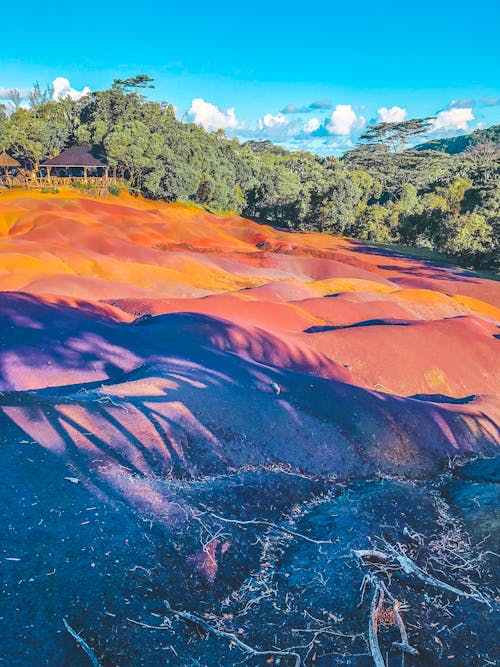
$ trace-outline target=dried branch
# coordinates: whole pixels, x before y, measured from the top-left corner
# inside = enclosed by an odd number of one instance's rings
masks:
[[[380,648],[378,638],[378,619],[380,610],[383,603],[384,595],[384,591],[378,582],[375,586],[375,590],[372,599],[370,610],[370,615],[368,631],[369,646],[374,661],[375,667],[386,667]]]
[[[314,544],[332,544],[332,540],[318,540],[314,539],[296,531],[291,530],[274,523],[262,519],[240,520],[222,517],[214,513],[210,512],[210,516],[220,521],[243,526],[250,525],[261,525],[272,528],[276,530],[281,531],[295,537],[298,537]]]
[[[157,630],[169,630],[172,628],[168,625],[162,626],[155,626],[144,623],[127,617],[126,621],[127,620],[132,623],[148,629]]]
[[[171,607],[168,601],[164,601],[168,613],[173,614],[189,622],[193,623],[207,632],[217,637],[225,639],[236,646],[245,653],[252,656],[268,657],[279,656],[292,658],[294,661],[294,667],[300,667],[302,663],[300,655],[294,651],[288,650],[267,650],[261,651],[247,644],[240,639],[233,633],[219,629],[211,625],[202,618],[189,612],[176,610]]]
[[[102,667],[94,652],[90,647],[69,624],[63,617],[63,622],[66,629],[71,635],[88,656],[93,667]]]
[[[392,561],[396,560],[403,571],[407,574],[411,574],[415,575],[422,581],[434,587],[443,589],[449,592],[462,597],[470,597],[478,601],[488,604],[488,601],[481,595],[474,592],[461,590],[428,574],[423,570],[407,556],[398,552],[392,546],[390,554],[377,550],[357,550],[354,552],[362,561],[369,560],[389,565]]]
[[[380,581],[380,585],[391,603],[394,616],[396,622],[400,633],[401,641],[399,642],[393,642],[393,645],[396,646],[406,653],[413,655],[419,655],[418,650],[409,644],[406,628],[400,612],[400,603],[389,591],[384,583]]]

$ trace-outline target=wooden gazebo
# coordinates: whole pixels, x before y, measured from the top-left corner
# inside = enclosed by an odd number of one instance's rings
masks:
[[[86,182],[88,177],[108,180],[109,170],[109,166],[97,156],[93,147],[84,145],[80,146],[74,146],[63,151],[57,156],[44,162],[40,166],[41,170],[45,170],[45,174],[50,181],[52,175],[62,178],[83,178]]]
[[[0,177],[3,179],[16,175],[17,171],[22,168],[21,164],[4,151],[0,152]]]

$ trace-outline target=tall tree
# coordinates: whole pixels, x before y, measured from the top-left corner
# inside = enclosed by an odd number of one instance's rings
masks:
[[[423,134],[429,131],[433,117],[424,117],[426,118],[411,119],[406,121],[394,122],[383,122],[369,126],[366,132],[361,135],[360,140],[370,144],[384,144],[390,148],[393,152],[399,152],[406,148],[411,140],[418,135]]]
[[[128,78],[124,79],[114,79],[112,86],[114,88],[127,89],[125,90],[136,89],[154,88],[153,81],[154,83],[154,79],[145,74],[140,74],[133,77]]]

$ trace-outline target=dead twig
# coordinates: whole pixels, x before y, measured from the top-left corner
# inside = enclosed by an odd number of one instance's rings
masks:
[[[101,667],[101,665],[95,654],[88,644],[85,641],[69,624],[63,617],[63,622],[66,629],[88,656],[93,667]]]
[[[294,660],[294,667],[300,667],[302,663],[300,655],[294,651],[290,650],[267,650],[261,651],[247,644],[240,639],[233,633],[219,629],[211,625],[202,618],[189,612],[176,610],[171,607],[168,601],[164,601],[168,613],[175,615],[182,619],[192,623],[204,630],[208,633],[220,638],[225,639],[236,646],[242,651],[250,656],[269,657],[278,656],[290,658]]]

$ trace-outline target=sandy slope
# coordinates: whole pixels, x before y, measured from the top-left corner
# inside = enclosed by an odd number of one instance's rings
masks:
[[[277,518],[313,494],[314,478],[341,480],[379,474],[419,478],[438,471],[453,457],[496,453],[499,444],[500,368],[498,351],[500,331],[500,284],[468,272],[327,235],[287,233],[234,216],[221,218],[196,208],[125,197],[100,201],[73,194],[47,195],[15,192],[0,195],[0,428],[3,451],[2,472],[10,524],[29,532],[60,505],[68,523],[74,496],[83,493],[79,513],[92,506],[102,516],[117,510],[116,534],[106,534],[109,522],[95,521],[95,539],[109,550],[119,549],[116,536],[128,543],[128,525],[139,546],[124,559],[155,562],[155,551],[178,530],[183,547],[175,553],[179,601],[194,575],[204,594],[221,596],[237,584],[224,568],[238,572],[238,586],[258,560],[242,537],[194,539],[192,509],[205,494],[229,501],[235,481],[247,473],[242,511]],[[58,643],[45,662],[19,656],[19,637],[9,645],[10,664],[78,664],[67,643]],[[19,604],[29,604],[15,583],[30,574],[22,565],[9,567],[4,592]],[[54,525],[42,539],[44,580],[62,527]],[[136,658],[121,658],[115,646],[112,665],[151,664],[147,648]],[[141,520],[159,526],[152,553],[143,542]],[[20,541],[21,563],[42,558],[32,543]],[[70,544],[84,552],[85,538],[79,527]],[[257,476],[265,474],[283,476],[283,487]],[[49,602],[49,615],[67,613],[57,602]],[[47,494],[38,491],[40,469],[47,480]],[[76,587],[67,604],[84,597],[84,589]],[[134,585],[122,595],[143,599]],[[204,484],[203,492],[191,493],[189,484]],[[11,540],[2,551],[7,558],[17,541]],[[81,555],[69,557],[81,568]],[[116,569],[102,570],[116,580]],[[38,621],[44,623],[44,614],[36,607]],[[47,594],[45,582],[36,595]],[[86,602],[85,613],[97,614]]]
[[[236,217],[219,218],[193,207],[128,198],[99,201],[72,194],[50,196],[10,193],[0,198],[0,288],[1,337],[0,382],[3,429],[20,428],[33,440],[67,458],[78,452],[80,471],[90,479],[103,468],[120,476],[123,464],[147,476],[153,470],[176,475],[218,473],[248,465],[283,465],[313,473],[345,476],[379,470],[417,475],[455,454],[492,450],[498,443],[497,418],[500,371],[498,345],[500,285],[466,272],[405,257],[329,235],[286,233]],[[92,463],[97,453],[104,456],[102,465]]]

